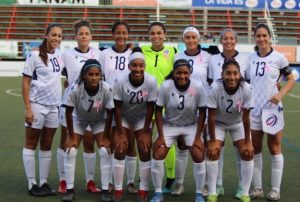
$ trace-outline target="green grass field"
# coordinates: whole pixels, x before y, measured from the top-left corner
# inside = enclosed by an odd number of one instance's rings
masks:
[[[22,151],[24,140],[23,102],[21,95],[21,78],[8,78],[0,77],[0,84],[1,108],[0,126],[0,202],[20,201],[24,202],[28,201],[32,202],[39,201],[61,201],[61,196],[38,198],[32,197],[27,194],[27,182],[23,166],[22,157]],[[286,125],[284,133],[283,146],[283,151],[285,159],[285,164],[282,184],[281,197],[281,202],[300,202],[300,196],[299,194],[300,184],[300,126],[299,122],[300,118],[300,84],[297,84],[291,94],[295,96],[287,96],[284,98],[285,120]],[[239,201],[232,198],[237,187],[236,160],[231,140],[227,138],[224,161],[224,178],[225,196],[218,199],[219,202],[228,202]],[[77,160],[76,181],[76,201],[99,201],[99,195],[88,194],[84,191],[85,187],[84,169],[82,155],[79,151]],[[186,175],[184,196],[176,197],[166,196],[164,201],[183,201],[187,202],[194,201],[194,184],[191,160],[190,159]],[[53,158],[49,181],[52,186],[56,188],[58,182],[58,178],[56,164],[56,149],[58,145],[60,133],[58,129],[56,134],[54,143],[52,148],[53,152]],[[264,149],[264,174],[263,183],[265,192],[270,191],[270,157],[266,146]],[[125,195],[124,201],[135,201],[135,197]],[[96,170],[96,179],[99,183],[99,170]],[[266,201],[266,199],[254,201]]]

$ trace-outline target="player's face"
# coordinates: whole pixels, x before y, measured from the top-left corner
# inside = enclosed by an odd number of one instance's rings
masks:
[[[85,84],[87,88],[93,90],[91,89],[96,89],[98,87],[99,83],[99,82],[101,79],[101,70],[97,67],[90,67],[85,74],[84,77]]]
[[[76,40],[79,47],[88,47],[91,40],[92,40],[92,36],[90,28],[86,26],[83,26],[79,28],[75,37]]]
[[[155,26],[152,26],[149,32],[149,40],[151,41],[152,45],[157,46],[158,46],[162,45],[165,39],[165,35],[164,31],[162,27],[158,25],[153,25]]]
[[[222,72],[222,78],[225,84],[225,88],[230,89],[228,90],[233,90],[237,88],[239,84],[240,78],[241,80],[241,75],[239,70],[237,66],[233,64],[229,64],[226,69]]]
[[[183,40],[185,44],[187,49],[190,50],[194,50],[198,48],[199,40],[199,38],[197,34],[193,32],[187,32],[184,36]]]
[[[237,41],[235,36],[233,32],[229,31],[228,31],[224,33],[220,41],[223,47],[223,50],[231,51],[236,49],[235,48]]]
[[[45,37],[47,40],[47,47],[48,51],[52,52],[54,49],[59,48],[60,44],[62,40],[62,29],[59,27],[52,27],[49,32]]]
[[[190,69],[186,66],[179,66],[181,67],[177,67],[173,72],[173,76],[174,80],[175,81],[177,85],[181,86],[185,86],[188,82],[190,77]]]
[[[118,25],[114,33],[113,32],[113,37],[116,45],[118,46],[122,46],[126,45],[126,43],[129,37],[129,34],[126,26],[124,25]]]
[[[257,29],[255,34],[256,44],[260,50],[261,49],[262,49],[270,47],[271,36],[270,36],[268,32],[265,28],[262,27]]]
[[[131,72],[131,78],[135,81],[141,81],[143,78],[144,77],[145,63],[142,59],[136,59],[132,61],[129,65],[129,69]]]

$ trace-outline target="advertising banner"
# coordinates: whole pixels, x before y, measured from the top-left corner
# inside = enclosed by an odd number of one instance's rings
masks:
[[[134,6],[144,7],[151,6],[155,6],[157,5],[157,1],[155,0],[145,0],[147,1],[143,0],[113,0],[112,3],[113,5]]]
[[[39,48],[37,47],[41,44],[41,40],[40,42],[36,41],[32,42],[23,42],[22,48],[23,52],[23,57],[26,58],[30,51],[31,51],[35,48]]]
[[[18,4],[27,5],[57,5],[64,6],[62,5],[71,6],[95,6],[99,5],[99,1],[97,0],[18,0],[17,2]]]
[[[279,46],[275,45],[277,46],[273,46],[274,49],[281,53],[285,55],[285,56],[288,60],[290,62],[295,62],[296,60],[296,47],[292,46]]]
[[[17,41],[12,41],[0,40],[0,57],[8,57],[13,58],[18,56],[18,45]]]

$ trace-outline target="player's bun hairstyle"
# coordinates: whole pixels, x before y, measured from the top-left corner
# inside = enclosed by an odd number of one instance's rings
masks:
[[[128,34],[130,31],[129,25],[125,22],[123,21],[116,21],[112,26],[112,33],[114,34],[118,26],[123,25],[127,28]]]
[[[160,22],[153,22],[149,25],[148,30],[149,33],[151,29],[153,26],[160,26],[163,30],[165,34],[166,32],[166,28],[164,24]]]
[[[258,23],[260,24],[257,24],[254,30],[254,38],[256,35],[256,33],[258,29],[263,28],[267,31],[270,37],[272,37],[270,28],[268,27],[269,26],[263,23]],[[255,51],[258,52],[258,47],[257,44],[254,48]]]
[[[134,47],[132,50],[132,52],[129,57],[128,60],[129,61],[128,64],[129,66],[133,60],[138,59],[142,59],[145,63],[145,58],[143,54],[142,49],[139,47]]]
[[[75,34],[76,36],[77,34],[79,29],[84,26],[89,28],[89,29],[92,34],[92,26],[89,20],[81,19],[82,20],[78,20],[74,22],[73,27]]]
[[[84,64],[81,70],[80,75],[77,82],[79,85],[84,81],[84,77],[86,73],[91,67],[95,67],[99,69],[101,73],[101,77],[103,74],[103,70],[101,66],[101,65],[98,60],[94,59],[88,59]]]
[[[239,72],[241,76],[241,78],[239,82],[239,86],[244,80],[244,79],[241,74],[240,70],[240,66],[238,62],[234,59],[227,59],[229,60],[225,60],[222,66],[222,72],[223,72],[230,66],[228,65],[233,65],[237,67]],[[222,78],[221,79],[222,81]]]
[[[39,45],[39,55],[46,66],[47,66],[48,57],[47,52],[48,52],[47,49],[47,40],[45,37],[44,40],[43,40],[41,45]],[[52,28],[57,27],[61,28],[63,27],[59,24],[55,23],[51,24],[49,24],[46,29],[45,34],[46,37],[52,29]]]
[[[187,68],[191,71],[189,72],[192,72],[192,67],[189,62],[185,59],[178,59],[178,61],[177,59],[173,65],[173,69],[169,74],[166,78],[165,76],[165,80],[174,79],[173,76],[173,72],[179,67],[184,66],[189,67]]]

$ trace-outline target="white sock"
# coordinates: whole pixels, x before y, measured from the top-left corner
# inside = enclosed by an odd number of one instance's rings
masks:
[[[139,190],[141,190],[148,191],[149,189],[149,184],[151,168],[151,161],[144,162],[140,161],[139,162],[139,170],[140,182],[140,186]]]
[[[277,191],[280,192],[280,188],[282,177],[284,161],[283,155],[281,154],[277,154],[279,155],[273,155],[271,156],[272,162],[272,168],[271,181],[272,189]]]
[[[182,150],[178,149],[177,151],[176,158],[176,183],[181,184],[183,184],[185,175],[186,168],[188,160],[188,150]]]
[[[123,190],[123,179],[125,167],[125,160],[118,160],[114,158],[113,161],[113,174],[115,190]]]
[[[40,182],[40,186],[41,186],[45,183],[47,183],[47,180],[48,178],[51,165],[51,160],[52,154],[51,150],[49,151],[45,151],[39,150],[39,170]]]
[[[155,192],[162,192],[162,183],[164,175],[164,160],[158,160],[152,159],[151,164],[151,172],[152,180],[155,190]]]
[[[112,172],[112,164],[111,158],[112,160],[112,155],[108,154],[107,150],[105,147],[101,147],[99,150],[100,160],[100,165],[101,181],[102,189],[104,190],[108,190],[110,181],[111,180]]]
[[[209,190],[209,194],[212,195],[212,194],[216,195],[216,185],[218,169],[218,160],[214,161],[208,160],[206,161],[207,167],[207,178]]]
[[[73,189],[74,187],[74,183],[75,171],[76,163],[77,149],[73,147],[72,147],[69,152],[65,152],[64,164],[65,176],[67,185],[67,189]]]
[[[29,190],[31,189],[32,185],[33,184],[37,184],[35,176],[35,150],[27,149],[28,148],[23,148],[23,162],[27,178],[28,182],[28,186]]]
[[[241,186],[243,190],[243,195],[247,195],[248,196],[249,191],[253,174],[253,170],[254,164],[253,160],[249,161],[247,161],[241,160],[241,177],[242,175],[241,182]]]
[[[89,180],[94,180],[95,169],[96,157],[96,153],[89,153],[83,152],[83,157],[84,161],[85,171],[86,182],[91,181]]]
[[[260,188],[261,190],[262,186],[262,172],[263,166],[262,157],[262,153],[259,153],[254,155],[254,166],[252,182],[253,188]]]
[[[59,179],[60,181],[65,180],[64,164],[64,150],[60,148],[58,148],[57,151],[57,164]]]
[[[219,158],[218,163],[218,170],[217,183],[215,183],[219,186],[223,186],[223,171],[224,155],[224,146],[222,146],[221,149]]]
[[[136,174],[137,158],[135,155],[135,157],[127,156],[126,155],[125,160],[126,173],[127,179],[127,184],[132,183],[134,183],[135,176]]]
[[[196,163],[194,162],[193,170],[195,182],[196,182],[196,193],[202,193],[203,187],[205,182],[206,170],[205,161],[204,161],[200,163]]]
[[[237,162],[236,161],[238,175],[239,185],[239,187],[242,186],[241,179],[242,178],[241,171],[241,160],[238,148],[237,146],[234,146],[235,152],[236,152]]]

